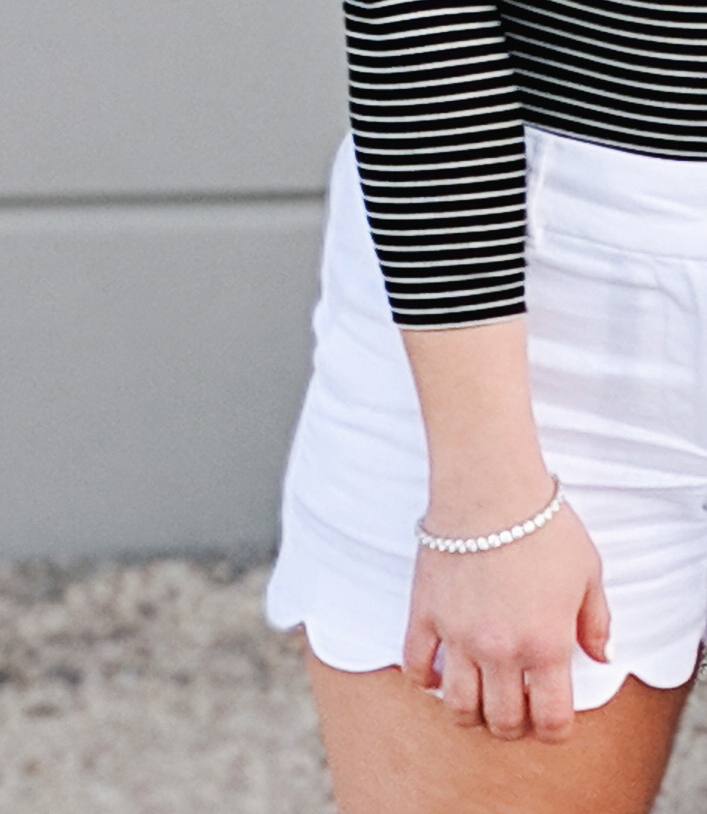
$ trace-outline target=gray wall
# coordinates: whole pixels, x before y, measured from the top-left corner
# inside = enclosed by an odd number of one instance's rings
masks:
[[[308,371],[309,321],[317,287],[324,186],[335,147],[346,127],[344,51],[340,4],[329,0],[150,0],[40,0],[37,4],[5,0],[0,38],[0,261],[1,403],[0,410],[0,544],[3,557],[90,555],[210,548],[265,551],[276,539],[280,471]]]

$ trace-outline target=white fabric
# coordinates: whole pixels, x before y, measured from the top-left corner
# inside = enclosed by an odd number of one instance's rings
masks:
[[[572,665],[576,710],[600,706],[616,692],[629,672],[658,688],[676,686],[690,678],[707,618],[707,179],[707,164],[642,156],[527,128],[528,182],[527,300],[534,406],[548,467],[562,478],[570,502],[583,519],[602,556],[617,656],[612,665],[594,663],[577,648]],[[316,335],[314,370],[294,439],[284,483],[281,550],[267,590],[266,612],[270,623],[281,628],[304,622],[313,649],[322,660],[339,669],[363,671],[401,663],[415,553],[414,522],[425,510],[427,469],[424,433],[415,390],[398,327],[393,323],[365,217],[350,133],[340,146],[333,166],[322,269],[322,294],[312,319]]]

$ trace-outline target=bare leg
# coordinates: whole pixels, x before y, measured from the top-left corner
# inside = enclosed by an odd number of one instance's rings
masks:
[[[617,695],[601,708],[578,713],[570,741],[562,744],[543,744],[531,738],[514,741],[500,741],[481,728],[461,728],[454,724],[442,702],[417,688],[395,667],[364,673],[347,673],[327,666],[308,651],[308,665],[341,814],[588,814],[647,814],[662,780],[679,716],[693,682],[672,690],[656,690],[630,675]]]

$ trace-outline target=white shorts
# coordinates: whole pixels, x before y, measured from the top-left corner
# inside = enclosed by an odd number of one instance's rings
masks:
[[[617,657],[610,666],[591,661],[577,646],[572,663],[575,709],[600,707],[617,691],[629,672],[655,687],[674,687],[690,679],[707,619],[707,163],[642,156],[526,127],[528,174],[527,302],[534,410],[548,467],[562,478],[569,499],[601,553]],[[416,549],[413,527],[426,508],[428,471],[425,439],[418,401],[399,329],[393,322],[366,219],[350,133],[341,143],[333,166],[322,268],[322,293],[312,318],[316,337],[314,370],[295,435],[284,482],[281,549],[267,590],[266,613],[271,625],[284,628],[304,622],[313,651],[328,665],[350,671],[365,671],[401,663]]]

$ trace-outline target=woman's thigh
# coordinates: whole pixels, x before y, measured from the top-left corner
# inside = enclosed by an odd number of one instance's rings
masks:
[[[657,793],[670,753],[677,722],[693,681],[668,691],[652,688],[630,675],[618,693],[602,707],[577,713],[571,738],[563,744],[544,744],[529,737],[516,741],[503,741],[493,737],[483,728],[462,728],[453,723],[442,701],[413,685],[397,666],[364,673],[343,672],[326,665],[308,650],[308,670],[318,709],[340,814],[608,814],[647,814]]]

